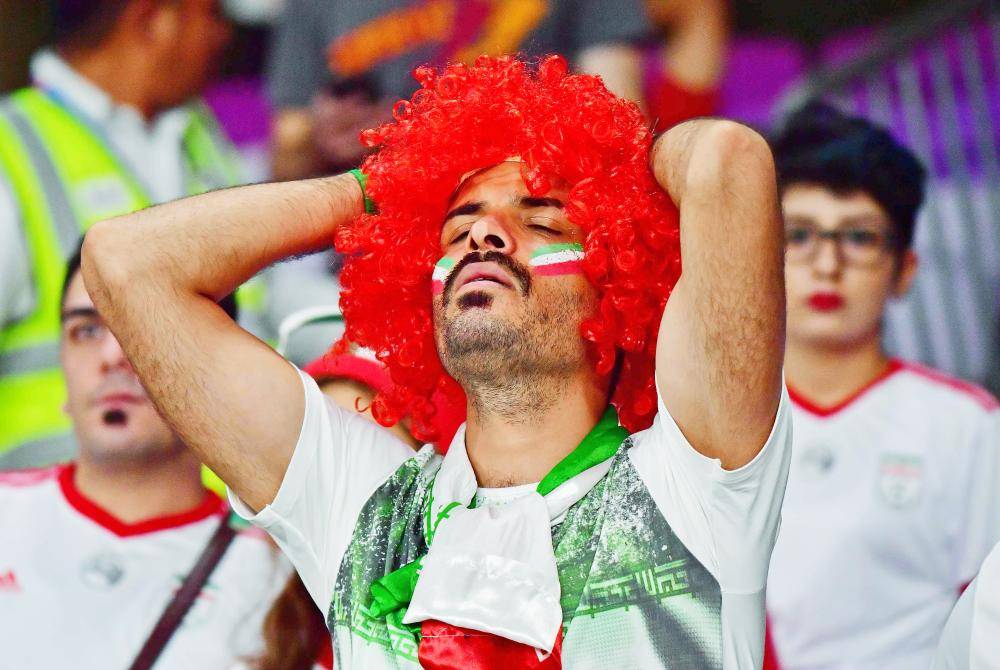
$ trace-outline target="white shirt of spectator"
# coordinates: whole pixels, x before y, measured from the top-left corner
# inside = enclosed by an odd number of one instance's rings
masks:
[[[52,51],[42,50],[31,59],[31,75],[35,84],[55,93],[102,132],[135,175],[155,204],[185,196],[185,161],[184,136],[192,119],[191,112],[183,107],[167,110],[148,123],[135,108],[117,104],[102,90],[74,70]],[[29,267],[25,261],[29,257],[9,183],[0,183],[0,261],[0,309],[0,328],[27,316],[34,308],[33,284]],[[0,171],[0,182],[4,182],[6,176]],[[9,257],[20,262],[6,262]]]
[[[791,429],[787,395],[783,396],[771,434],[756,459],[739,470],[725,471],[717,460],[704,457],[690,446],[662,403],[652,428],[633,435],[629,458],[671,529],[720,585],[722,601],[722,657],[725,670],[759,667],[763,651],[764,592],[771,549],[777,532],[790,452]],[[345,412],[327,400],[311,377],[300,372],[304,385],[305,411],[299,439],[275,500],[256,514],[230,492],[234,510],[271,534],[293,562],[311,596],[324,614],[329,607],[341,564],[353,536],[357,518],[371,496],[414,452],[386,431],[357,414]],[[577,617],[563,644],[563,663],[572,668],[604,667],[601,661],[584,653],[589,639],[604,634],[601,621],[589,622]],[[348,668],[410,668],[397,658],[388,666],[380,646],[349,645]],[[496,505],[511,499],[495,489],[479,489],[478,496]],[[633,648],[646,642],[623,635],[614,641]]]
[[[223,501],[209,493],[201,507],[184,514],[128,525],[119,521],[84,497],[73,485],[70,465],[48,469],[0,473],[0,668],[6,670],[35,668],[105,670],[128,667],[214,532],[227,508]],[[291,573],[288,564],[257,529],[238,534],[156,664],[157,670],[218,670],[263,650],[261,622]]]
[[[770,631],[782,670],[909,670],[929,667],[944,621],[963,588],[974,577],[986,553],[1000,537],[1000,414],[995,400],[985,391],[914,364],[894,362],[888,373],[840,407],[821,411],[792,392],[795,428],[792,463],[778,540],[773,554],[767,592]]]
[[[1000,544],[998,544],[984,561],[979,574],[959,600],[947,622],[931,670],[1000,670]]]

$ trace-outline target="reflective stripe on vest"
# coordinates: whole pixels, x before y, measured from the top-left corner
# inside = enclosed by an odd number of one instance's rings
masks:
[[[29,317],[0,330],[0,468],[15,461],[20,465],[42,464],[49,456],[35,460],[20,452],[48,442],[62,442],[71,425],[62,410],[66,395],[58,357],[60,323],[59,306],[66,261],[75,250],[82,234],[96,221],[144,208],[151,203],[142,186],[95,133],[65,108],[37,89],[21,89],[0,104],[0,169],[9,180],[30,258],[36,305]],[[189,185],[194,193],[236,183],[236,169],[216,137],[207,110],[196,110],[184,140],[192,170]]]

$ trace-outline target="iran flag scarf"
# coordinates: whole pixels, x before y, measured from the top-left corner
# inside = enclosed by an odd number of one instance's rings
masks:
[[[628,434],[618,423],[617,413],[611,406],[580,444],[544,477],[535,491],[503,507],[474,508],[474,500],[478,485],[465,448],[464,426],[459,430],[434,481],[425,519],[425,535],[430,548],[425,556],[375,582],[371,587],[372,603],[368,613],[375,618],[402,614],[401,624],[420,624],[418,655],[421,667],[437,670],[504,668],[560,668],[562,613],[559,582],[550,527],[562,521],[570,507],[584,497],[608,471],[613,457]]]

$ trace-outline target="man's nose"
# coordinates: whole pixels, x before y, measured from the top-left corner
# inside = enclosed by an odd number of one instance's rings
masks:
[[[101,351],[102,365],[107,371],[116,370],[126,370],[131,371],[132,367],[116,338],[108,331],[101,342]]]
[[[515,246],[514,237],[510,233],[501,217],[496,214],[492,213],[484,216],[474,222],[469,232],[468,243],[470,251],[499,251],[506,254],[514,254]]]

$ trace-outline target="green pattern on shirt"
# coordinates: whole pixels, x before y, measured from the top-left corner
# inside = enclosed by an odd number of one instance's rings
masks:
[[[604,478],[582,499],[570,509],[562,523],[553,528],[553,542],[562,592],[561,598],[564,620],[563,667],[706,669],[721,668],[721,594],[717,582],[672,532],[626,454],[631,442],[626,440]],[[367,616],[370,583],[426,553],[423,520],[433,481],[443,459],[427,448],[401,466],[375,493],[360,513],[353,539],[341,566],[327,621],[335,637],[336,667],[346,667],[350,659],[365,658],[366,667],[417,668],[414,639],[397,615],[384,620]],[[373,645],[381,649],[359,649],[356,645]],[[376,666],[370,654],[377,653]]]

